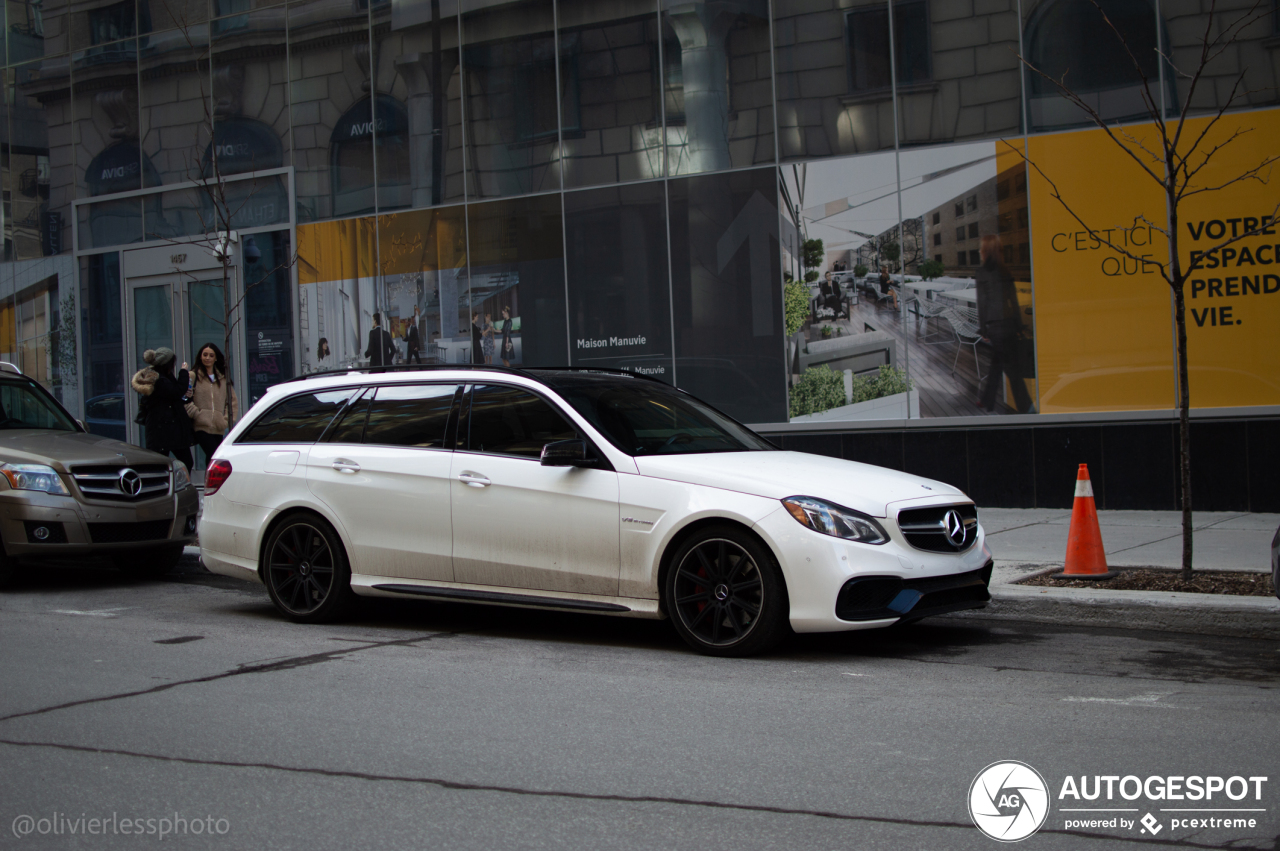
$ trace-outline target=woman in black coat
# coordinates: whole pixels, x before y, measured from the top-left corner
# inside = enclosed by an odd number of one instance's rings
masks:
[[[171,454],[190,471],[193,464],[191,449],[194,439],[191,422],[185,411],[185,397],[189,389],[189,375],[185,364],[175,377],[174,370],[175,354],[170,348],[162,347],[144,352],[143,360],[151,366],[135,373],[131,382],[134,390],[142,396],[141,405],[145,415],[145,448],[167,455]]]

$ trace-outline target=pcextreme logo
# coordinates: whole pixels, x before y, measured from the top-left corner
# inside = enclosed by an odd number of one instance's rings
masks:
[[[968,802],[970,816],[976,826],[987,836],[1000,842],[1017,842],[1034,834],[1045,822],[1049,809],[1049,794],[1047,784],[1038,771],[1027,764],[1015,761],[999,761],[988,766],[975,777],[970,788]]]

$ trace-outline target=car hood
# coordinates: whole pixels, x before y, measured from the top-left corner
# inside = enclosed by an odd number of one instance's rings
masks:
[[[133,465],[168,463],[168,458],[157,453],[120,441],[86,433],[33,429],[0,430],[0,461],[19,463],[35,463],[49,465],[62,472],[69,472],[70,467],[82,465],[110,464]]]
[[[642,475],[741,492],[774,499],[803,495],[831,501],[873,516],[886,517],[890,503],[927,497],[948,496],[968,500],[961,490],[944,483],[872,465],[797,452],[775,451],[698,454],[635,457],[637,468]]]

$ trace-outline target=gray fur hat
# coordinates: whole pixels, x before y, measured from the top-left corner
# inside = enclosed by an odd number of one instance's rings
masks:
[[[159,348],[146,350],[143,355],[143,360],[147,363],[157,368],[162,368],[175,360],[175,354],[172,349],[165,347],[157,347]]]

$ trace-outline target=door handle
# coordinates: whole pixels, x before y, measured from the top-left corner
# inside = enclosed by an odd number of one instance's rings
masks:
[[[481,488],[485,487],[491,484],[491,480],[480,474],[470,471],[464,471],[456,478],[469,486]]]
[[[357,472],[361,469],[357,463],[344,459],[335,459],[332,463],[332,468],[339,472],[349,474],[353,474]]]

